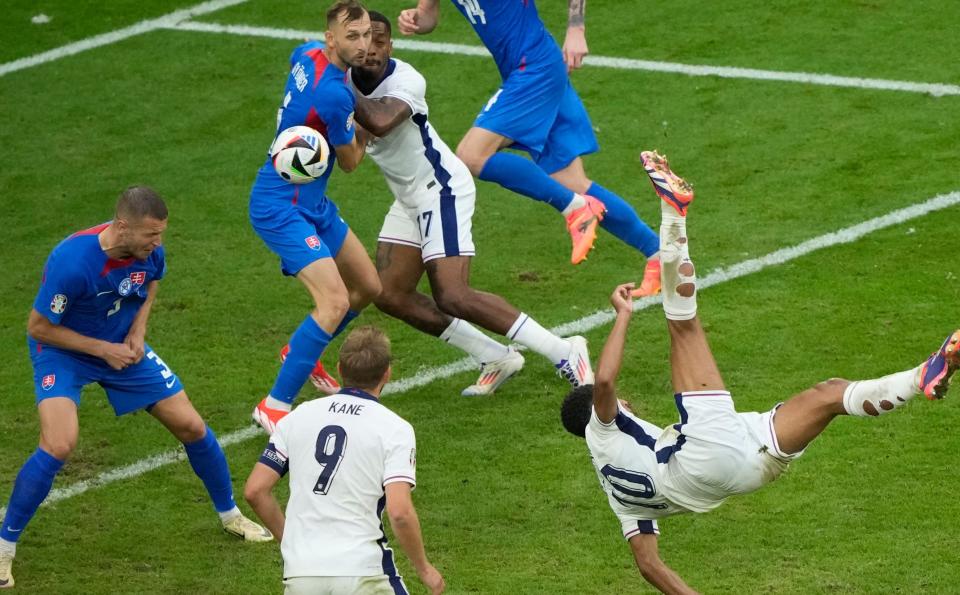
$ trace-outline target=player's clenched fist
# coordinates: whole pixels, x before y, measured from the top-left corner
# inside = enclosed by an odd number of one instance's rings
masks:
[[[100,356],[109,366],[115,370],[121,370],[135,363],[138,359],[136,354],[130,347],[125,344],[115,343],[104,343]]]
[[[417,8],[402,10],[398,18],[398,27],[402,34],[406,35],[430,33],[436,27],[438,20],[438,10],[436,1],[419,4]]]

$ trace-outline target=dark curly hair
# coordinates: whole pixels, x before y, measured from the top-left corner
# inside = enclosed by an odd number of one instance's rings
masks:
[[[564,400],[561,409],[561,420],[564,427],[569,433],[581,437],[585,437],[585,429],[589,422],[592,413],[593,395],[593,384],[588,384],[572,389]]]

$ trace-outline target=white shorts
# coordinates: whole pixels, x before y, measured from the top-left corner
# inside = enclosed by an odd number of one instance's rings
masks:
[[[376,576],[354,577],[345,576],[331,577],[294,577],[284,579],[284,595],[394,595],[398,593],[408,593],[406,587],[399,577],[394,577],[393,585],[387,575],[378,575]]]
[[[705,512],[717,507],[727,496],[751,492],[776,479],[801,452],[789,454],[781,451],[774,430],[773,421],[778,405],[767,412],[736,413],[731,395],[725,391],[694,391],[678,394],[676,400],[681,417],[681,422],[665,429],[657,441],[656,450],[667,447],[673,451],[663,468],[664,494],[672,501],[695,512]]]
[[[438,192],[433,198],[416,208],[407,208],[395,200],[385,218],[378,240],[382,242],[405,245],[420,248],[423,262],[427,262],[436,258],[460,256],[475,256],[475,248],[472,237],[472,219],[475,203],[475,191],[454,196],[441,197]]]

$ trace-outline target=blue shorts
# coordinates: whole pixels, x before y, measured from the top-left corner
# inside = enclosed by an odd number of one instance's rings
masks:
[[[325,196],[310,196],[313,184],[293,185],[282,181],[279,176],[273,175],[279,183],[275,183],[261,170],[252,190],[249,203],[249,217],[255,232],[281,260],[281,269],[284,275],[294,276],[307,266],[317,260],[335,257],[339,252],[350,228],[339,214],[337,206]]]
[[[183,390],[183,385],[177,376],[149,346],[145,344],[145,356],[140,362],[119,370],[115,370],[98,358],[44,346],[38,350],[35,342],[30,341],[30,356],[33,367],[36,399],[37,405],[44,399],[55,397],[68,397],[79,406],[81,390],[85,385],[97,382],[105,391],[109,401],[117,416],[146,408]]]
[[[560,61],[534,69],[530,67],[512,72],[475,120],[474,126],[495,132],[514,141],[512,146],[529,153],[533,159],[546,173],[551,174],[566,167],[579,156],[595,152],[599,149],[590,119],[584,106],[569,80],[564,63]]]

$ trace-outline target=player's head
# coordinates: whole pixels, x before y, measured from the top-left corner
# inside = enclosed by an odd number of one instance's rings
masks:
[[[366,72],[379,78],[385,69],[392,53],[392,30],[390,21],[384,14],[374,11],[368,11],[371,27],[371,38],[362,68]]]
[[[561,420],[564,427],[570,433],[580,437],[585,437],[585,430],[589,422],[592,413],[593,397],[593,384],[573,388],[562,403],[561,410]]]
[[[139,260],[145,259],[158,247],[162,244],[162,235],[167,226],[168,212],[166,204],[157,192],[147,186],[132,186],[124,190],[117,201],[114,222],[120,245],[127,254]]]
[[[371,33],[370,20],[367,12],[363,5],[357,0],[339,0],[327,11],[327,29],[325,33],[325,42],[328,49],[328,56],[339,62],[338,67],[357,67],[363,64]]]
[[[354,330],[349,334],[340,348],[338,368],[344,386],[379,392],[389,379],[390,374],[391,350],[389,338],[379,329],[372,326],[364,326]]]

